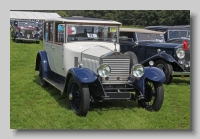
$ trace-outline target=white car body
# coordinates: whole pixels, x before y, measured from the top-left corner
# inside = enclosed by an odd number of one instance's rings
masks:
[[[54,72],[62,76],[66,76],[67,73],[69,69],[75,67],[75,61],[74,57],[78,57],[78,62],[83,62],[83,65],[87,65],[87,60],[90,59],[97,59],[101,56],[111,51],[114,51],[116,48],[119,53],[120,49],[118,42],[117,44],[116,42],[116,47],[112,41],[108,42],[102,41],[104,42],[98,41],[81,41],[67,42],[67,37],[69,37],[68,33],[67,35],[67,30],[65,30],[65,37],[63,38],[66,38],[63,43],[58,45],[55,41],[54,39],[52,44],[52,42],[44,41],[44,49],[47,53],[47,57],[49,62],[50,69]],[[114,21],[98,21],[90,20],[92,21],[84,20],[69,20],[61,18],[55,18],[53,19],[48,19],[47,21],[51,22],[53,20],[54,22],[59,21],[66,22],[66,28],[67,28],[68,25],[71,29],[73,29],[72,34],[76,33],[77,31],[73,32],[75,29],[73,26],[72,28],[70,23],[69,26],[68,23],[75,22],[78,24],[80,24],[88,26],[88,24],[96,24],[99,26],[104,26],[105,24],[115,26],[119,29],[119,25],[121,25],[121,23]],[[94,61],[94,65],[96,66],[93,66],[89,64],[91,70],[92,70],[97,73],[97,69],[100,64],[99,61]],[[103,46],[101,47],[95,47],[97,46]],[[63,27],[65,24],[62,23]],[[117,33],[119,33],[118,30]],[[55,26],[54,29],[56,28]]]
[[[61,47],[55,44],[56,45],[52,45],[48,43],[45,44],[45,50],[48,52],[49,49],[53,49],[51,48],[55,46],[54,51],[50,51],[47,55],[47,56],[51,70],[60,75],[65,76],[66,76],[67,73],[69,69],[74,67],[74,61],[75,63],[74,57],[76,57],[78,58],[78,62],[82,61],[84,66],[85,65],[87,64],[86,61],[88,59],[94,59],[96,63],[95,66],[95,68],[91,67],[89,68],[92,70],[95,72],[96,72],[99,65],[100,64],[98,60],[97,59],[103,55],[104,55],[114,50],[115,48],[114,44],[113,43],[99,42],[78,42],[74,43],[67,43],[65,44]],[[119,52],[120,48],[119,50],[119,44],[116,44],[116,47]],[[107,48],[100,47],[96,47],[98,46],[103,46]],[[51,54],[48,54],[50,53],[51,52]],[[87,54],[88,56],[85,55]],[[55,62],[58,61],[60,62]],[[64,58],[63,56],[64,54]]]

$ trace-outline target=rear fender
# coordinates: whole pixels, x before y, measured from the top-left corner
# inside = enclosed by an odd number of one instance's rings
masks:
[[[38,52],[36,57],[36,61],[35,70],[38,71],[39,69],[39,65],[41,60],[42,61],[42,65],[44,70],[44,77],[47,77],[48,72],[50,72],[51,71],[49,65],[46,53],[46,51],[42,50]]]

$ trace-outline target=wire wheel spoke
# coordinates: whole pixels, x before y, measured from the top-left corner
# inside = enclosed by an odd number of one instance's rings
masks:
[[[80,89],[77,83],[75,82],[73,82],[71,86],[71,88],[70,92],[72,95],[71,105],[74,110],[79,110],[81,105],[81,94]]]
[[[149,80],[146,84],[145,88],[146,92],[145,92],[147,96],[146,101],[147,102],[145,102],[147,106],[152,106],[154,102],[155,98],[155,92],[156,94],[155,89],[153,82],[149,82]]]
[[[165,71],[165,68],[163,64],[158,64],[156,67],[164,71]]]

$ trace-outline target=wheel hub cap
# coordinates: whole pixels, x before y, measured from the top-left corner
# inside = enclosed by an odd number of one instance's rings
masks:
[[[69,100],[72,100],[73,97],[71,93],[69,95]]]

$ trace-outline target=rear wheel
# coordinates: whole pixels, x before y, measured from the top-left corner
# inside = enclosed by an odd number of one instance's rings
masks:
[[[43,61],[40,61],[39,70],[39,74],[38,72],[40,83],[41,86],[44,87],[48,86],[48,83],[43,79],[44,77],[44,70],[41,62]]]
[[[143,108],[146,108],[148,110],[155,111],[159,111],[163,103],[164,97],[164,93],[163,84],[161,83],[154,82],[150,81],[146,81],[145,86],[145,99],[138,100],[138,105]]]
[[[12,39],[15,40],[15,33],[16,32],[12,31]]]
[[[163,70],[163,71],[165,74],[166,79],[165,79],[164,83],[166,84],[170,84],[171,83],[173,78],[172,73],[172,69],[173,71],[172,65],[168,63],[163,60],[159,60],[155,61],[155,62],[154,66],[162,70]]]
[[[68,87],[67,93],[68,95],[69,105],[70,109],[72,109],[77,115],[82,116],[86,116],[89,110],[90,104],[90,94],[89,89],[87,84],[84,84],[78,83],[74,77],[72,77],[69,82]]]

